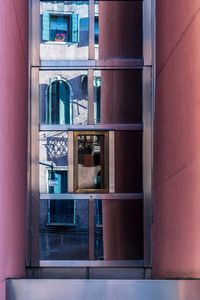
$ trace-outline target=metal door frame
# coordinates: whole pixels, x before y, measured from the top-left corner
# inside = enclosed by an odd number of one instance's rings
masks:
[[[155,81],[155,0],[143,0],[143,59],[121,60],[111,60],[103,61],[94,59],[94,44],[93,40],[94,28],[94,17],[95,13],[94,4],[94,0],[89,0],[90,7],[89,12],[90,21],[89,26],[89,38],[91,42],[89,49],[89,60],[85,61],[76,60],[72,61],[40,61],[39,55],[40,51],[40,30],[39,26],[40,10],[40,0],[29,0],[29,83],[29,126],[28,150],[29,154],[28,161],[28,191],[27,246],[27,266],[50,266],[74,267],[78,266],[99,267],[138,267],[151,268],[151,254],[152,240],[151,236],[152,220],[152,186],[153,164],[153,143],[154,121]],[[62,196],[77,198],[81,197],[88,198],[91,203],[98,197],[105,199],[119,199],[122,197],[125,199],[143,199],[144,207],[144,260],[136,261],[74,261],[39,261],[39,202],[50,197],[46,194],[39,195],[38,170],[39,159],[38,155],[39,143],[38,135],[40,130],[107,130],[111,131],[120,130],[130,130],[143,131],[143,194],[115,194],[112,189],[112,194],[78,194],[66,194]],[[89,125],[84,127],[71,125],[72,126],[60,125],[49,126],[47,125],[39,125],[39,70],[56,70],[60,69],[65,70],[87,69],[91,78],[94,70],[113,69],[143,69],[143,124],[118,124],[96,125],[89,119]],[[92,95],[92,89],[89,85],[90,100]],[[92,105],[89,110],[92,112]]]

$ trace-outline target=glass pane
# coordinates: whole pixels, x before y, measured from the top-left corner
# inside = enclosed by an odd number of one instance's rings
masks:
[[[94,81],[93,79],[94,85],[94,122],[96,123],[100,123],[101,119],[101,78],[101,72],[99,69],[98,71],[94,71]]]
[[[88,1],[40,1],[41,33],[40,56],[41,60],[88,60],[89,29]]]
[[[54,193],[56,194],[61,193],[67,193],[68,189],[68,137],[66,132],[59,132],[47,131],[45,132],[40,132],[40,153],[39,160],[40,182],[40,193]]]
[[[88,118],[88,96],[87,71],[79,71],[72,70],[68,71],[41,71],[39,79],[40,89],[40,120],[41,124],[48,124],[50,125],[55,124],[59,125],[68,124],[72,124],[76,125],[87,124]]]
[[[142,11],[143,1],[100,1],[95,3],[95,26],[94,31],[95,53],[95,59],[128,58],[142,58]]]
[[[142,181],[142,132],[138,131],[116,131],[115,134],[115,193],[142,193],[143,190]]]
[[[104,139],[104,135],[92,135],[86,134],[84,135],[78,135],[78,185],[77,183],[78,190],[98,190],[105,189],[105,175],[104,168],[105,160],[104,143],[105,143]]]
[[[94,31],[95,36],[94,39],[95,45],[98,45],[99,41],[99,17],[97,16],[95,16]]]
[[[143,259],[143,205],[142,200],[125,200],[96,200],[95,205],[95,246],[94,244],[95,252],[95,260],[126,260]]]
[[[125,124],[142,123],[142,70],[99,70],[94,72],[94,119],[95,123],[110,124]]]
[[[40,260],[89,260],[88,249],[88,243],[89,239],[88,234],[88,200],[41,200],[40,203]]]
[[[94,249],[95,255],[95,259],[99,260],[103,260],[104,259],[103,250],[103,224],[102,207],[102,200],[95,200],[95,231],[94,235],[95,235],[94,241],[95,241]]]
[[[99,5],[98,1],[95,1],[95,9],[94,30],[94,38],[95,54],[95,59],[98,60],[99,58]]]

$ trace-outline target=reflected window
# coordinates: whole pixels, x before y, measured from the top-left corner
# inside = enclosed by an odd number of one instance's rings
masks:
[[[66,132],[44,131],[40,133],[40,152],[39,159],[40,189],[40,193],[60,194],[68,192],[68,135]]]
[[[89,235],[88,224],[89,220],[88,215],[88,200],[71,200],[73,199],[65,200],[46,200],[40,201],[40,259],[45,260],[89,260],[89,251],[88,247],[89,241]]]
[[[48,175],[48,181],[49,193],[54,194],[66,193],[68,192],[67,181],[67,171],[59,171],[49,170]]]
[[[95,76],[94,79],[94,115],[95,113],[94,118],[95,123],[100,123],[100,119],[101,103],[101,77],[99,76]],[[98,70],[96,73],[99,72]]]
[[[48,203],[48,225],[75,225],[77,222],[76,209],[75,200],[49,200]]]
[[[78,14],[58,14],[52,13],[48,11],[44,11],[46,12],[43,12],[43,28],[42,37],[44,41],[66,42],[68,42],[77,43],[78,41],[79,32],[78,27],[79,19]]]
[[[51,79],[49,86],[47,90],[47,103],[46,118],[47,124],[70,124],[70,91],[69,86],[66,81],[62,80],[55,80],[51,82]]]
[[[76,164],[74,169],[75,171],[75,191],[80,192],[89,192],[94,191],[99,192],[103,192],[108,190],[108,154],[108,133],[91,133],[85,133],[75,134],[75,145],[76,143],[75,152],[75,158]]]
[[[88,120],[88,77],[87,71],[70,70],[64,71],[58,70],[60,71],[40,71],[40,123],[47,125],[76,125],[87,124]]]
[[[95,22],[94,35],[95,33],[94,39],[95,45],[98,45],[99,43],[99,17],[97,16],[95,16]]]
[[[48,205],[48,224],[61,225],[72,224],[76,224],[76,212],[75,201],[73,200],[68,201],[62,200],[49,200]],[[54,194],[66,193],[68,192],[67,181],[67,171],[61,171],[49,170],[48,179],[49,193]]]
[[[89,1],[65,1],[61,0],[57,1],[44,0],[40,2],[40,14],[41,18],[40,27],[41,34],[40,53],[40,60],[52,60],[54,61],[59,60],[88,60],[89,51]]]

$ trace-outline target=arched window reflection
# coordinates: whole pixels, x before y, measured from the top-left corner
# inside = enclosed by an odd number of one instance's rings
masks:
[[[47,93],[47,105],[46,116],[47,124],[70,124],[70,90],[69,86],[65,80],[63,79],[58,79],[51,81],[51,79],[50,78],[49,88],[48,86]]]
[[[100,121],[101,102],[101,75],[100,71],[95,71],[94,75],[94,113],[95,113],[94,117],[95,123],[100,123],[101,119]]]

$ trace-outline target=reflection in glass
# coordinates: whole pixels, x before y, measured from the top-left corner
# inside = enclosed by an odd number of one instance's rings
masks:
[[[95,16],[95,22],[94,35],[95,33],[94,40],[95,44],[98,45],[99,41],[99,20],[98,16]]]
[[[60,170],[56,170],[52,169],[48,171],[48,179],[49,193],[54,194],[67,193],[68,189],[67,171]]]
[[[99,11],[99,56],[97,59],[101,59],[122,58],[126,59],[137,58],[142,58],[142,21],[143,1],[99,1],[99,4],[95,5],[95,14]],[[96,8],[96,7],[100,6],[97,10]]]
[[[72,70],[68,71],[40,71],[40,120],[41,124],[48,124],[50,125],[55,124],[59,125],[72,124],[79,125],[83,124],[87,124],[88,116],[88,84],[87,71],[79,71]]]
[[[46,123],[49,124],[70,124],[70,90],[69,86],[66,81],[62,79],[58,80],[55,80],[51,82],[51,78],[50,81],[49,86],[47,90],[46,117]]]
[[[88,251],[88,200],[41,200],[40,203],[40,260],[89,260]]]
[[[104,135],[91,135],[78,135],[78,190],[99,190],[105,188],[104,179]]]
[[[57,132],[47,131],[45,132],[40,132],[40,156],[39,160],[40,182],[40,192],[43,193],[53,193],[51,194],[67,193],[68,189],[68,178],[67,174],[68,170],[68,150],[67,137],[68,137],[66,132]]]
[[[77,223],[76,205],[76,201],[74,200],[49,200],[48,203],[48,222],[47,220],[48,225],[73,225]]]
[[[101,104],[101,71],[97,70],[99,71],[94,71],[94,122],[96,123],[100,123]]]
[[[103,224],[102,207],[102,200],[96,200],[95,203],[95,239],[95,243],[94,247],[95,255],[94,255],[96,260],[103,260]]]
[[[55,60],[78,59],[88,59],[89,30],[89,26],[88,1],[40,1],[41,29],[40,59],[45,60]]]
[[[63,14],[56,15],[47,13],[49,14],[49,26],[50,24],[49,39],[50,41],[63,42],[71,42],[72,40],[72,36],[71,32],[73,32],[73,31],[69,29],[72,27],[72,16],[68,15],[61,15]],[[45,25],[44,23],[47,12],[44,12],[43,15],[43,29],[45,29]],[[43,30],[43,38],[45,41],[45,36],[44,31],[46,30]]]
[[[143,167],[142,169],[143,164],[142,159],[142,131],[115,131],[115,193],[143,193],[143,182],[142,177]]]
[[[96,200],[95,205],[95,226],[94,230],[95,240],[94,248],[95,250],[95,260],[126,260],[143,259],[143,205],[142,200]]]
[[[127,124],[142,123],[142,70],[102,70],[94,71],[94,117],[95,123],[110,124]]]
[[[98,1],[95,1],[95,8],[94,25],[94,41],[95,55],[95,59],[98,60],[99,58],[99,5]]]

